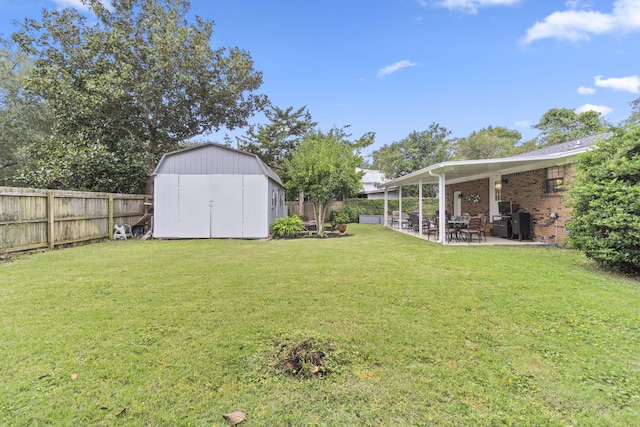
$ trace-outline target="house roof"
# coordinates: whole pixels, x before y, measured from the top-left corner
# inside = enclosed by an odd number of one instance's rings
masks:
[[[593,143],[602,139],[608,139],[613,133],[607,132],[584,138],[574,140],[510,157],[476,160],[449,161],[438,163],[403,176],[394,179],[381,184],[381,188],[386,189],[403,185],[434,184],[439,183],[439,175],[444,175],[448,184],[463,182],[485,178],[500,174],[508,174],[549,167],[573,160],[576,156],[588,150]]]
[[[161,173],[200,174],[263,174],[282,186],[282,182],[277,174],[270,168],[255,154],[237,150],[227,146],[213,143],[207,143],[166,153],[162,157],[154,170],[153,176]]]
[[[562,143],[549,146],[536,150],[520,154],[512,157],[531,157],[569,152],[577,150],[582,150],[579,152],[584,152],[597,141],[610,138],[613,134],[613,132],[606,132],[587,137],[569,141]]]
[[[357,172],[363,172],[361,179],[362,188],[365,194],[374,193],[378,193],[384,191],[379,188],[379,184],[387,181],[385,174],[381,171],[368,169],[356,168]]]

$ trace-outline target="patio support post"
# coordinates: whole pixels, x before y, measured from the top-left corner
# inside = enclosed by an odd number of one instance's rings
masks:
[[[446,215],[446,191],[445,174],[439,174],[439,208],[440,212],[439,221],[439,239],[441,244],[446,244],[446,229],[448,225]]]
[[[447,219],[445,214],[446,212],[446,186],[445,177],[444,173],[436,174],[429,170],[429,174],[433,176],[437,176],[439,179],[439,187],[438,191],[439,205],[439,234],[438,243],[442,244],[446,244],[446,233]]]
[[[398,228],[401,229],[402,229],[402,186],[399,186],[398,190],[399,204],[399,223]]]
[[[388,188],[385,188],[384,195],[384,216],[383,220],[384,224],[384,228],[388,226]]]
[[[420,225],[418,226],[419,232],[420,233],[422,232],[423,216],[423,186],[422,179],[420,179],[419,182],[419,212],[418,211],[419,223]]]

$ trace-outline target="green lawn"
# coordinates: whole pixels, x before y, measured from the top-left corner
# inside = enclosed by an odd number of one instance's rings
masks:
[[[571,426],[640,426],[640,283],[599,272],[581,254],[552,247],[440,246],[377,226],[351,225],[348,238],[265,241],[208,240],[194,241],[128,241],[110,242],[22,257],[0,266],[0,425],[225,426],[221,414],[239,410],[247,414],[246,426],[453,426]],[[307,336],[329,346],[324,376],[291,377],[273,368],[274,343]]]

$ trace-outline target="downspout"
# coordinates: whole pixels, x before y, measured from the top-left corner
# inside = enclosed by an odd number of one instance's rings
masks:
[[[428,171],[431,176],[435,176],[439,178],[439,187],[438,191],[439,201],[439,235],[437,243],[442,244],[446,244],[446,235],[445,231],[447,226],[445,212],[446,212],[445,175],[444,173],[440,174],[434,173],[432,171]]]

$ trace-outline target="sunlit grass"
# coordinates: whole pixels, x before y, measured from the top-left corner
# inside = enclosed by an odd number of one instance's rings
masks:
[[[0,425],[225,425],[221,415],[239,409],[247,414],[247,425],[640,425],[640,285],[599,272],[578,253],[550,247],[440,246],[376,226],[349,225],[348,238],[263,241],[208,240],[192,241],[118,241],[28,256],[0,265]],[[333,342],[332,364],[323,377],[302,379],[276,374],[264,361],[279,337],[306,336]]]

